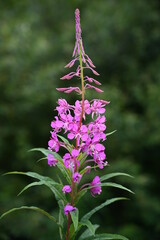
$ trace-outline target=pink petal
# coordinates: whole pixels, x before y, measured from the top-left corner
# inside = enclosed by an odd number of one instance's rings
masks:
[[[74,134],[73,133],[69,133],[67,136],[70,140],[74,139]]]

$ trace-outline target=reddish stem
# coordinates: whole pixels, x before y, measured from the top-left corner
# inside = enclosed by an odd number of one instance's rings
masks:
[[[67,227],[66,240],[70,240],[69,233],[69,231],[71,223],[71,216],[69,212],[68,217],[68,222]]]

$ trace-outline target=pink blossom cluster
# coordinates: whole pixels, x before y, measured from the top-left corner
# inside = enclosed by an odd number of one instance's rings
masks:
[[[106,121],[104,114],[105,112],[105,105],[109,103],[103,100],[99,100],[95,99],[90,102],[87,100],[85,100],[85,103],[83,119],[91,115],[91,121],[88,122],[90,123],[82,124],[79,129],[79,125],[81,110],[81,101],[76,100],[75,105],[69,105],[65,99],[59,99],[57,108],[58,114],[55,118],[55,120],[51,122],[51,126],[53,131],[51,131],[51,138],[48,143],[49,149],[58,153],[60,146],[67,147],[64,143],[60,142],[57,136],[61,131],[67,135],[68,140],[76,140],[77,144],[77,148],[73,149],[70,153],[67,152],[63,157],[65,167],[70,169],[73,174],[77,168],[75,167],[80,165],[78,158],[80,152],[85,152],[88,157],[89,155],[91,159],[89,161],[94,163],[94,166],[98,166],[101,170],[105,164],[106,166],[105,158],[106,160],[105,150],[105,146],[101,143],[107,138],[104,132],[106,129],[105,121]],[[53,156],[49,155],[48,160],[49,165],[55,165],[56,161]]]
[[[76,40],[73,54],[73,58],[65,67],[71,69],[78,61],[78,65],[75,70],[62,77],[61,80],[70,80],[76,77],[81,81],[82,89],[75,87],[57,88],[57,90],[61,92],[70,93],[74,91],[82,95],[82,101],[76,100],[75,104],[71,105],[64,99],[59,99],[57,109],[58,114],[51,123],[51,137],[48,143],[49,150],[57,153],[62,146],[66,151],[62,158],[64,166],[70,174],[72,184],[63,186],[62,191],[65,194],[70,194],[71,202],[66,205],[64,209],[65,215],[76,210],[74,199],[76,199],[75,194],[75,188],[77,193],[82,190],[89,188],[91,192],[92,196],[94,196],[101,193],[101,184],[99,176],[95,176],[91,183],[86,183],[79,187],[82,179],[85,174],[90,173],[91,169],[97,169],[95,168],[103,169],[107,164],[105,150],[103,143],[106,139],[105,129],[106,130],[105,120],[106,122],[105,113],[105,106],[110,103],[108,101],[97,99],[90,100],[85,99],[85,93],[87,89],[94,89],[100,93],[104,91],[92,84],[100,86],[101,82],[83,73],[87,70],[90,70],[94,75],[98,76],[99,74],[95,69],[93,62],[85,52],[81,35],[82,32],[80,24],[80,13],[77,8],[75,12],[76,30]],[[48,154],[48,164],[55,167],[58,161],[52,154]],[[62,141],[60,135],[62,133],[67,137],[69,141]]]
[[[106,127],[105,122],[106,120],[104,115],[105,111],[105,107],[109,102],[102,100],[95,99],[91,101],[85,100],[84,108],[83,121],[85,119],[79,128],[80,117],[82,109],[81,105],[81,101],[77,100],[74,105],[70,105],[65,99],[58,99],[58,105],[56,109],[59,113],[51,123],[52,130],[51,133],[51,137],[48,143],[48,149],[54,152],[59,152],[60,147],[66,148],[66,152],[63,157],[63,160],[65,168],[70,170],[74,183],[79,184],[83,175],[79,173],[83,169],[85,169],[84,173],[89,173],[92,167],[102,169],[107,165],[105,152],[105,148],[102,142],[107,139],[105,133]],[[90,184],[87,184],[87,186],[93,186],[90,190],[93,197],[94,196],[101,193],[100,179],[97,175]],[[61,133],[65,133],[69,141],[75,141],[77,146],[70,150],[68,148],[67,144],[61,141],[58,136]],[[48,154],[48,164],[51,166],[56,166],[57,162],[58,162],[52,154]],[[66,194],[71,192],[71,186],[65,185],[62,190]],[[76,208],[72,208],[71,204],[66,206],[65,214],[71,209],[72,211]],[[81,160],[80,155],[82,153],[84,154],[85,160],[81,166],[80,163]],[[83,123],[88,121],[88,123]]]

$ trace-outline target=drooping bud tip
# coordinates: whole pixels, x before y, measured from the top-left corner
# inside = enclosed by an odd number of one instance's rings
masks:
[[[75,10],[75,17],[78,18],[80,17],[80,12],[78,8]]]

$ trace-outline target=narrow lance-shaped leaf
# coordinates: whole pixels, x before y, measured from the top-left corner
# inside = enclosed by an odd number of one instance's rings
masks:
[[[87,239],[92,236],[93,239],[93,236],[90,231],[89,229],[86,229],[81,235],[78,239],[79,240],[83,240]],[[99,225],[95,224],[94,226],[93,224],[94,232],[96,232],[97,228],[98,230]]]
[[[117,201],[123,200],[127,200],[127,198],[120,197],[118,198],[114,198],[107,200],[103,203],[92,210],[86,214],[82,217],[81,221],[89,220],[92,215],[104,207],[113,203]]]
[[[40,208],[33,206],[21,206],[23,207],[15,208],[11,209],[0,216],[0,219],[4,218],[4,217],[13,212],[21,210],[33,210],[39,212],[44,215],[46,216],[51,220],[58,224],[57,220],[47,212]]]
[[[16,172],[10,172],[5,174],[5,175],[10,174],[17,174],[29,176],[36,179],[40,180],[45,185],[53,192],[57,200],[58,200],[62,199],[66,204],[67,201],[65,196],[62,192],[62,185],[58,183],[51,179],[51,178],[40,175],[34,172],[20,172],[14,171]]]
[[[73,223],[75,231],[76,233],[78,226],[78,224],[79,212],[77,208],[76,211],[74,211],[70,212]]]
[[[77,234],[83,226],[86,226],[88,228],[89,232],[89,236],[94,236],[95,234],[95,228],[93,224],[92,226],[92,224],[89,220],[86,220],[79,222],[78,227],[76,232],[74,232],[75,228],[74,230],[73,224],[71,225],[70,234],[71,239],[75,239],[75,238]]]
[[[38,158],[37,163],[38,163],[44,160],[47,160],[47,157],[44,157],[39,159]]]
[[[91,237],[92,236],[96,235],[95,234],[95,228],[93,224],[88,220],[81,220],[79,223],[80,226],[85,226],[89,229]]]
[[[69,172],[68,169],[67,170],[64,166],[63,160],[59,154],[55,152],[53,152],[47,149],[43,148],[35,148],[28,151],[39,151],[45,155],[46,156],[48,156],[48,154],[52,154],[58,161],[57,166],[58,168],[66,179],[67,179],[68,182],[71,183],[71,177]]]
[[[107,187],[113,187],[121,189],[129,192],[133,194],[134,194],[134,192],[127,188],[122,185],[116,183],[108,182],[107,183],[103,183],[98,186]]]
[[[62,240],[63,238],[63,229],[64,225],[63,227],[64,223],[64,218],[65,220],[64,213],[64,205],[62,200],[60,200],[58,201],[59,209],[59,229],[60,239]]]
[[[129,240],[129,239],[121,235],[113,234],[98,234],[94,237],[89,237],[82,239],[85,240]]]
[[[129,192],[133,194],[134,194],[134,192],[127,188],[122,185],[116,183],[108,182],[106,183],[102,183],[97,185],[103,187],[112,187],[121,189]],[[83,189],[82,191],[83,191],[93,188],[93,186],[89,186],[89,187]]]
[[[120,176],[124,176],[128,177],[133,178],[131,175],[124,173],[119,173],[121,172],[117,173],[113,173],[107,174],[103,176],[100,178],[101,182],[111,178],[113,177]]]
[[[45,155],[46,156],[50,153],[51,153],[53,152],[49,150],[44,148],[32,148],[34,149],[30,149],[29,152],[34,151],[39,151]]]
[[[19,196],[20,195],[25,191],[30,188],[34,186],[39,186],[44,184],[44,183],[40,181],[38,182],[33,182],[29,184],[22,189],[18,195]]]

